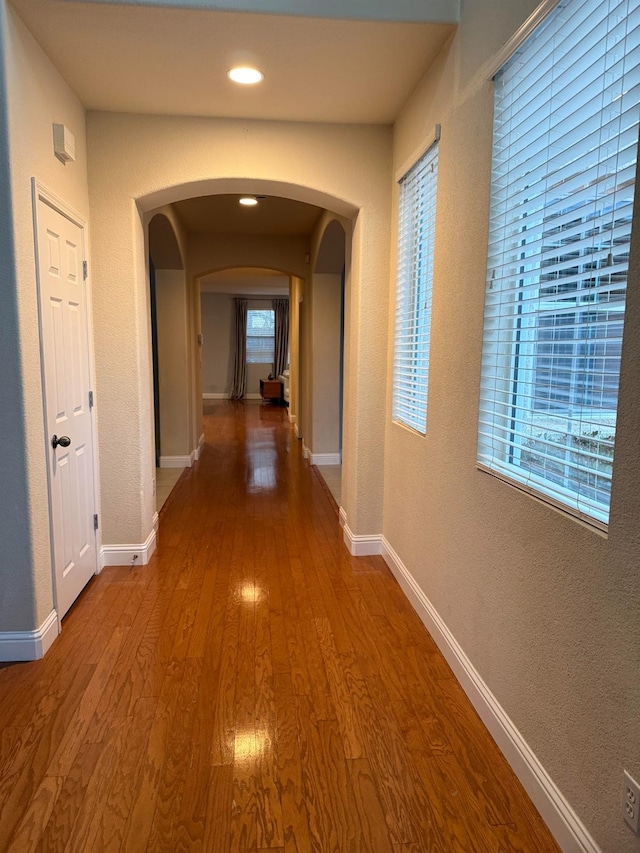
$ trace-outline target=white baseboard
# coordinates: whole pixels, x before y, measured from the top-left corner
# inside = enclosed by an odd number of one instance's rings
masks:
[[[194,461],[198,461],[202,452],[203,447],[205,439],[204,434],[201,434],[199,439],[197,448],[194,452]]]
[[[0,632],[0,662],[23,662],[42,659],[59,634],[60,628],[57,612],[53,610],[37,630],[20,632]]]
[[[231,398],[228,392],[221,393],[213,392],[203,392],[202,397],[203,400],[227,400]],[[250,393],[244,395],[243,400],[262,400],[261,394],[257,393]]]
[[[299,440],[300,437],[299,430],[297,422],[295,423],[294,424],[294,433],[297,439],[298,438]]]
[[[344,528],[347,522],[347,516],[346,511],[341,506],[339,509],[339,523],[342,528]]]
[[[296,420],[296,415],[292,414],[289,411],[287,414],[289,422],[295,424]]]
[[[341,454],[339,453],[330,454],[326,453],[324,454],[310,453],[310,459],[311,463],[317,466],[330,465],[341,465]]]
[[[346,513],[344,517],[343,530],[343,539],[346,546],[352,556],[370,556],[382,554],[382,537],[380,534],[368,535],[357,535],[352,532],[346,520]]]
[[[431,634],[475,708],[536,806],[564,853],[601,853],[600,849],[568,802],[481,677],[462,648],[389,542],[382,536],[382,555],[421,619]]]
[[[154,514],[152,521],[152,525],[153,529],[157,532],[159,525],[159,513],[156,511]]]
[[[229,392],[220,393],[216,392],[202,392],[202,400],[227,400],[231,398]],[[245,400],[262,400],[260,393],[251,393],[249,394],[245,394],[243,398]]]
[[[308,460],[311,456],[311,452],[304,442],[304,439],[302,442],[302,454],[303,458]]]
[[[150,560],[156,546],[156,530],[154,526],[145,543],[139,544],[103,545],[101,549],[101,560],[102,566],[124,566],[131,565],[135,562],[136,565],[146,565]]]
[[[160,468],[178,468],[191,467],[194,455],[192,451],[192,454],[183,456],[160,456]]]

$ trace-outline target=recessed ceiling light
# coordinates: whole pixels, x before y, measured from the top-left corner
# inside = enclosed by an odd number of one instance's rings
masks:
[[[227,72],[227,76],[233,81],[237,83],[248,85],[257,83],[263,80],[264,74],[257,69],[249,67],[235,67]]]
[[[258,200],[254,197],[243,197],[239,199],[239,204],[246,206],[254,206],[258,204]]]

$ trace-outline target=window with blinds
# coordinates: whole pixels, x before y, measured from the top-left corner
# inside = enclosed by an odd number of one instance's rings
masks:
[[[275,314],[273,310],[247,309],[247,318],[246,359],[247,363],[274,363]]]
[[[479,431],[479,464],[600,527],[608,523],[615,436],[619,373],[636,166],[640,89],[640,0],[562,0],[496,76],[492,186]]]
[[[392,413],[393,419],[421,433],[426,434],[427,401],[432,290],[438,148],[437,141],[407,173],[400,182],[397,293],[396,308]]]

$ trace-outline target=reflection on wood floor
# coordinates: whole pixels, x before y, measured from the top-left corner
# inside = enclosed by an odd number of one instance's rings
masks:
[[[63,632],[43,661],[0,669],[0,850],[24,851],[273,851],[304,853],[476,851],[557,851],[557,847],[381,558],[352,558],[343,546],[335,512],[320,482],[303,459],[282,408],[223,402],[210,405],[205,422],[206,445],[199,462],[181,479],[161,521],[158,549],[147,567],[105,569],[89,585],[63,623]]]

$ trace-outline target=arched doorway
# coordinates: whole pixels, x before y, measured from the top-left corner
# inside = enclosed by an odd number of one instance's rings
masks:
[[[290,348],[289,414],[298,435],[310,447],[314,422],[306,410],[313,402],[312,385],[325,383],[327,372],[320,358],[316,359],[310,341],[313,334],[313,302],[312,271],[316,266],[316,254],[321,250],[320,269],[336,268],[341,276],[345,269],[345,230],[336,220],[336,214],[311,203],[280,196],[257,196],[258,204],[247,214],[239,204],[239,194],[219,193],[215,195],[178,200],[162,209],[172,209],[183,226],[189,228],[187,265],[190,279],[193,326],[190,337],[199,344],[193,349],[192,414],[195,430],[190,439],[196,448],[202,435],[201,420],[201,400],[230,397],[229,318],[229,298],[242,292],[251,298],[250,310],[269,310],[272,295],[290,296]],[[247,398],[259,398],[259,378],[266,378],[274,366],[261,367],[249,364]],[[309,316],[308,342],[300,346],[298,311]],[[338,408],[332,407],[334,423],[338,434],[341,426]],[[331,449],[332,457],[340,459],[339,435]],[[207,290],[227,294],[224,298],[206,295]],[[332,221],[338,227],[335,235],[331,226],[326,237],[324,233]],[[339,368],[335,380],[338,391],[342,382]],[[338,321],[338,341],[332,349],[339,353],[340,325]],[[324,405],[317,405],[316,412],[321,412]],[[321,367],[312,369],[317,359]],[[327,260],[327,254],[339,257]]]
[[[208,194],[248,192],[281,196],[314,203],[349,222],[345,279],[345,326],[353,325],[355,345],[345,350],[345,410],[343,444],[345,463],[351,457],[347,510],[351,530],[380,532],[382,458],[365,450],[371,445],[379,446],[384,429],[381,400],[368,394],[370,376],[357,365],[372,352],[383,353],[386,346],[386,327],[370,320],[387,292],[383,276],[372,271],[388,269],[385,253],[386,197],[377,181],[368,180],[358,171],[342,170],[337,177],[327,164],[305,158],[304,165],[287,155],[279,140],[277,165],[270,163],[276,173],[302,179],[305,169],[316,186],[326,183],[334,192],[327,192],[293,181],[264,178],[264,155],[251,161],[250,177],[193,178],[199,156],[203,171],[207,168],[198,147],[192,159],[163,161],[165,169],[160,179],[157,168],[150,169],[149,153],[134,156],[129,170],[117,176],[115,184],[100,180],[101,207],[96,216],[98,238],[95,249],[99,297],[97,310],[103,324],[116,321],[115,347],[106,345],[106,335],[99,341],[99,370],[106,388],[114,371],[125,378],[116,395],[103,397],[101,416],[106,424],[101,459],[117,458],[117,466],[104,471],[103,486],[106,536],[136,543],[149,539],[147,553],[151,552],[153,470],[151,352],[149,301],[146,265],[145,226],[153,216],[176,201]],[[189,385],[192,418],[190,434],[191,453],[196,451],[202,433],[198,415],[202,408],[198,358],[199,310],[194,276],[203,268],[186,262],[188,289],[188,321],[191,374]],[[113,245],[118,247],[117,305],[107,298],[112,279],[108,262],[114,267]],[[126,432],[126,441],[115,448],[113,438],[118,427]],[[131,491],[123,494],[120,470],[127,470]],[[302,270],[290,270],[303,280],[309,277],[310,265],[308,259]],[[373,254],[364,251],[374,233],[377,251]],[[370,213],[362,218],[357,203],[370,207]],[[365,280],[368,293],[366,303],[362,304],[361,293]],[[357,409],[364,400],[366,417],[358,417]],[[373,167],[383,174],[383,159]],[[224,175],[229,165],[215,164]],[[134,209],[126,206],[135,198]],[[344,200],[352,196],[358,203]],[[374,384],[379,389],[379,373]]]

